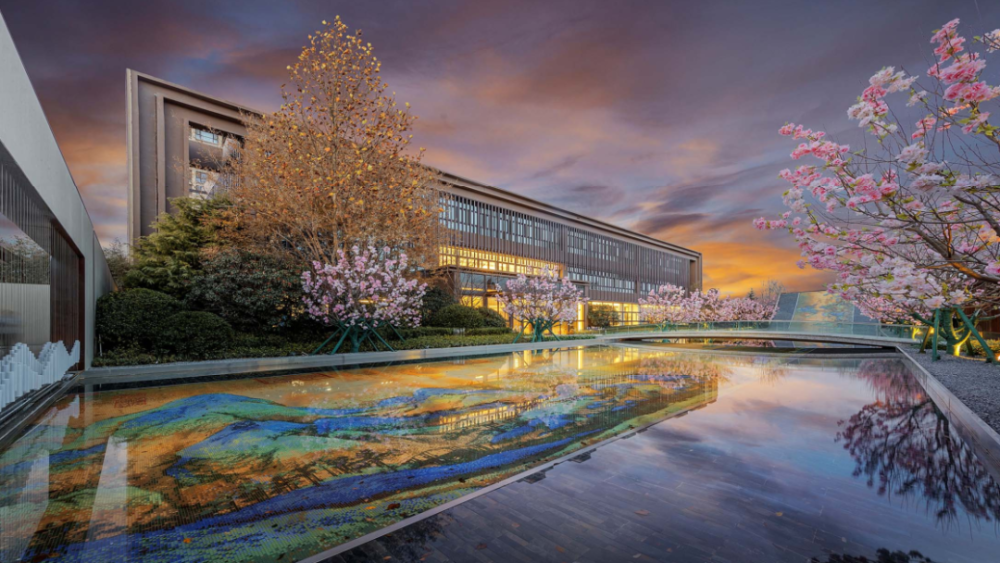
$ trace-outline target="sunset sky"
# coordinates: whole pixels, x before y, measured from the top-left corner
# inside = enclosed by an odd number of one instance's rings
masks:
[[[787,120],[828,131],[841,143],[857,143],[861,132],[845,113],[872,73],[889,64],[922,74],[931,61],[930,31],[958,16],[968,37],[1000,27],[1000,3],[993,0],[731,1],[540,1],[132,0],[0,0],[0,7],[104,244],[125,236],[126,200],[125,140],[126,68],[130,68],[251,107],[274,110],[287,70],[311,31],[338,13],[351,28],[361,28],[382,61],[385,81],[421,117],[415,131],[415,143],[427,148],[426,162],[439,168],[701,251],[705,261],[705,285],[740,294],[772,277],[794,290],[820,289],[827,280],[823,273],[795,268],[798,252],[787,234],[753,230],[751,219],[782,212],[780,170],[791,165],[792,142],[776,133]]]

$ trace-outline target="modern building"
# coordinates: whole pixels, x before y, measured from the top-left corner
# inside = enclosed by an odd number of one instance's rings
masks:
[[[660,284],[670,283],[692,289],[702,287],[702,255],[697,252],[481,183],[438,171],[437,178],[443,211],[440,219],[447,235],[440,250],[440,265],[456,292],[466,304],[497,308],[491,296],[504,279],[521,273],[534,274],[547,267],[567,276],[583,288],[591,306],[606,305],[616,308],[623,323],[636,323],[639,319],[638,299]],[[245,133],[242,117],[260,112],[131,70],[127,72],[128,95],[127,124],[129,187],[129,240],[152,233],[152,223],[160,213],[170,211],[169,199],[183,196],[208,197],[218,188],[213,162],[220,162]],[[581,306],[577,327],[581,327],[585,314]]]
[[[2,17],[0,15],[0,400],[6,386],[21,377],[25,382],[16,393],[34,389],[55,344],[61,341],[63,353],[75,347],[81,352],[63,367],[88,368],[93,354],[95,307],[97,297],[111,290],[113,283],[93,225]]]

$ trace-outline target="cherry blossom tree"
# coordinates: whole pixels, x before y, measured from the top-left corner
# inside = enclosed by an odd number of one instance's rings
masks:
[[[754,321],[769,320],[773,317],[774,310],[773,306],[769,309],[767,304],[757,300],[745,297],[741,298],[730,297],[730,298],[722,300],[721,320],[730,321]]]
[[[496,299],[507,315],[521,322],[525,328],[531,327],[532,341],[542,341],[547,330],[554,338],[553,326],[561,322],[570,322],[575,320],[579,304],[586,301],[581,291],[566,277],[560,278],[557,272],[545,268],[539,276],[528,277],[520,273],[515,279],[508,280],[504,286],[500,287]]]
[[[392,349],[376,330],[381,327],[418,326],[420,322],[420,307],[427,285],[406,277],[410,272],[406,253],[399,253],[397,257],[388,246],[379,250],[372,246],[362,250],[355,246],[347,253],[338,249],[336,264],[313,263],[313,271],[302,272],[302,280],[307,314],[327,326],[337,327],[336,331],[314,353],[320,352],[335,336],[341,336],[331,353],[335,353],[346,340],[350,340],[352,352],[358,352],[362,343],[371,340],[374,346],[376,340]]]
[[[717,289],[711,289],[703,293],[699,290],[688,293],[684,288],[670,284],[665,284],[651,290],[647,296],[639,299],[641,317],[645,322],[657,325],[661,331],[678,324],[702,322],[767,320],[773,316],[773,308],[768,310],[767,305],[749,298],[722,297]]]
[[[703,292],[696,290],[691,294],[692,307],[698,311],[696,322],[708,322],[725,321],[729,319],[725,318],[726,312],[725,300],[717,289],[713,288]],[[696,306],[700,303],[700,307]]]
[[[657,325],[662,332],[672,325],[690,322],[692,321],[692,310],[689,305],[686,290],[682,287],[671,284],[665,284],[650,290],[646,297],[639,299],[640,311],[640,317],[644,322]]]
[[[1000,147],[1000,130],[989,122],[988,104],[1000,95],[1000,88],[983,81],[986,58],[979,52],[966,52],[967,40],[957,32],[959,21],[954,19],[931,36],[937,60],[927,71],[928,84],[917,84],[917,77],[887,66],[872,76],[868,86],[847,113],[875,139],[862,151],[851,152],[849,147],[827,139],[827,134],[790,123],[780,128],[780,134],[802,141],[790,156],[796,160],[809,156],[821,161],[779,173],[791,186],[783,195],[788,211],[772,221],[762,217],[753,222],[758,229],[786,229],[797,241],[803,257],[798,265],[836,272],[838,278],[828,288],[858,305],[867,315],[884,320],[898,320],[907,315],[926,324],[941,324],[941,315],[958,315],[976,338],[974,323],[964,316],[963,308],[980,309],[1000,304],[1000,183],[998,163],[992,153]],[[908,126],[901,120],[913,110],[888,105],[893,96],[922,111],[914,125]],[[1000,30],[974,39],[995,52]]]

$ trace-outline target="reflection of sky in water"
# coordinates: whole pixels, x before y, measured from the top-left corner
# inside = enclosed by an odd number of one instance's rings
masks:
[[[554,352],[529,352],[485,358],[364,368],[332,372],[114,391],[66,397],[0,458],[0,522],[13,541],[0,561],[24,556],[56,561],[117,560],[140,561],[250,561],[293,560],[318,552],[466,494],[584,445],[671,415],[686,413],[632,439],[601,448],[616,452],[617,469],[664,486],[649,493],[668,504],[691,500],[681,493],[695,484],[701,510],[729,509],[731,518],[760,518],[752,511],[783,512],[816,537],[826,534],[872,558],[874,547],[921,551],[944,561],[978,561],[1000,547],[991,519],[1000,511],[1000,498],[976,498],[999,492],[961,442],[951,439],[947,453],[963,462],[943,469],[964,476],[969,491],[951,491],[958,507],[952,515],[936,518],[941,499],[926,497],[936,489],[919,486],[910,495],[881,494],[854,473],[858,460],[874,463],[876,475],[886,469],[873,457],[881,442],[857,440],[851,452],[836,436],[859,421],[854,418],[876,403],[916,408],[927,430],[938,418],[896,360],[795,360],[647,351],[594,347]],[[926,470],[910,458],[897,457],[888,473],[894,479]],[[676,511],[677,526],[692,526],[692,513]],[[916,458],[935,460],[935,452],[915,451]],[[722,537],[739,531],[707,527]],[[901,440],[907,446],[921,443],[910,435]],[[823,555],[815,543],[806,556]],[[48,487],[48,499],[39,496],[39,487]]]
[[[1000,511],[1000,489],[953,433],[954,448],[935,457],[926,449],[905,450],[913,442],[901,437],[874,436],[867,444],[877,451],[898,440],[896,465],[878,464],[874,455],[860,460],[874,465],[875,483],[870,488],[864,475],[855,477],[856,460],[844,449],[844,441],[836,439],[837,432],[847,429],[860,410],[888,397],[884,380],[873,386],[871,379],[858,378],[857,360],[812,360],[812,366],[798,366],[785,372],[778,384],[762,384],[758,370],[734,367],[716,402],[689,415],[659,425],[626,445],[612,447],[632,451],[626,476],[693,494],[687,484],[697,482],[697,504],[712,514],[723,511],[730,519],[753,521],[784,519],[771,525],[771,536],[728,539],[748,550],[755,542],[776,561],[799,561],[804,559],[770,547],[773,542],[817,558],[826,550],[874,559],[876,547],[905,552],[915,550],[936,561],[988,562],[1000,560],[1000,535],[995,520]],[[939,483],[925,487],[922,476],[947,473],[963,484],[951,488],[956,513],[938,518],[936,513],[951,502],[940,494]],[[925,412],[923,430],[931,433],[939,422],[931,407],[913,411],[926,399],[914,389],[905,401],[897,396],[888,402],[906,403],[900,412]],[[893,486],[879,495],[879,475],[890,475]],[[880,360],[879,369],[902,367],[896,360]],[[897,490],[907,482],[913,487],[909,495]],[[909,471],[935,465],[925,473]],[[973,510],[963,510],[963,498]],[[941,461],[952,456],[955,462]]]

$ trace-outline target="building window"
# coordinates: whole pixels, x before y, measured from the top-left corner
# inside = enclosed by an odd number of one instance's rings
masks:
[[[457,266],[464,269],[491,271],[508,274],[541,275],[546,268],[557,274],[561,274],[562,268],[559,264],[522,257],[503,254],[449,246],[442,246],[439,250],[439,266]]]
[[[191,185],[189,191],[189,196],[194,198],[203,199],[211,198],[214,194],[217,174],[209,171],[197,168],[191,168]]]
[[[640,305],[633,303],[592,301],[587,304],[591,307],[596,307],[601,306],[608,307],[617,312],[619,316],[619,322],[615,324],[618,326],[625,325],[634,325],[639,323],[640,319]]]
[[[223,146],[224,139],[223,135],[204,129],[193,127],[192,126],[190,138],[191,140],[218,147]]]

